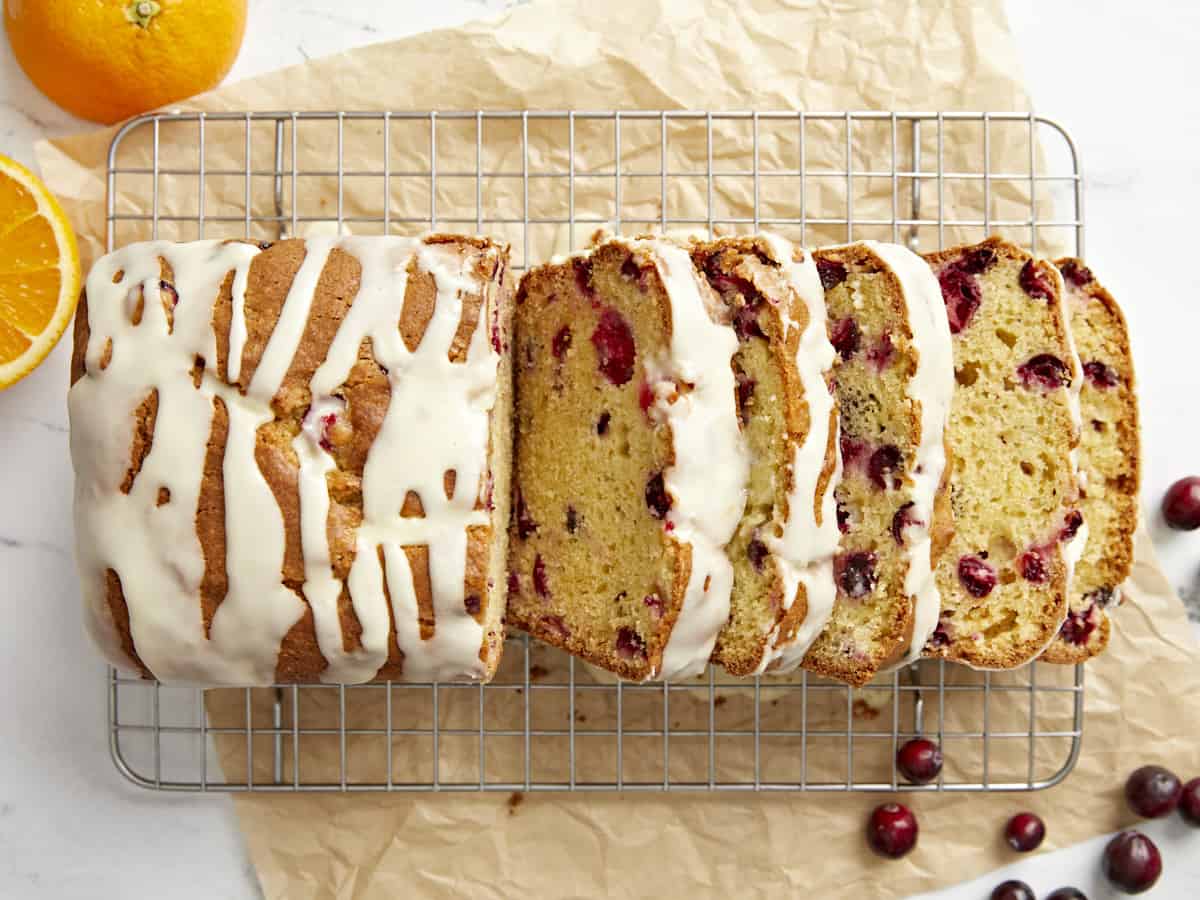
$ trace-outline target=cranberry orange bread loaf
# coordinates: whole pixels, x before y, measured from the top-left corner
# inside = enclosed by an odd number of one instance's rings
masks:
[[[946,460],[944,434],[954,383],[949,331],[936,282],[922,259],[901,246],[868,241],[816,252],[816,264],[826,291],[829,332],[838,357],[833,374],[841,420],[842,480],[836,492],[841,541],[834,565],[837,596],[830,622],[808,652],[803,664],[811,671],[861,686],[881,668],[916,655],[937,623],[939,601],[931,567],[952,528],[945,502],[938,502]]]
[[[1042,658],[1053,663],[1081,663],[1106,648],[1111,628],[1105,608],[1120,600],[1120,586],[1131,573],[1133,534],[1137,523],[1140,464],[1138,411],[1134,388],[1134,371],[1124,316],[1113,298],[1079,259],[1064,258],[1055,262],[1064,278],[1072,333],[1082,366],[1083,379],[1080,400],[1082,424],[1080,462],[1085,494],[1081,509],[1088,528],[1087,540],[1069,592],[1069,610],[1064,624]]]
[[[833,492],[838,476],[837,415],[828,382],[835,352],[827,339],[823,291],[813,257],[777,236],[767,235],[693,243],[692,260],[727,306],[740,344],[733,360],[737,387],[738,413],[751,456],[747,507],[728,550],[734,571],[730,621],[718,636],[713,658],[732,674],[745,675],[796,668],[827,621],[835,598],[831,563],[839,540]]]
[[[702,671],[729,616],[733,569],[725,550],[744,509],[749,461],[738,423],[733,359],[739,345],[723,304],[693,267],[687,250],[663,239],[609,239],[588,252],[532,269],[522,279],[515,312],[516,432],[514,467],[516,510],[511,530],[508,623],[630,680],[682,677]]]
[[[955,526],[953,541],[936,569],[942,604],[939,623],[925,654],[992,669],[1017,667],[1042,653],[1064,621],[1073,565],[1084,542],[1077,467],[1080,367],[1071,340],[1061,278],[1054,266],[997,237],[977,245],[954,248],[926,256],[939,281],[953,335],[956,384],[948,433],[954,456],[950,487]]]
[[[281,241],[272,245],[215,241],[134,244],[100,259],[91,270],[77,317],[70,406],[77,550],[89,627],[111,660],[163,680],[248,685],[285,681],[365,682],[374,679],[489,679],[502,649],[511,436],[511,376],[506,347],[510,309],[504,284],[507,248],[479,238],[437,235],[425,238],[357,237]]]

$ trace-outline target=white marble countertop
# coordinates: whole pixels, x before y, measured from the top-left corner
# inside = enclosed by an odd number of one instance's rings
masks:
[[[101,664],[78,627],[77,586],[69,547],[70,489],[65,403],[68,351],[65,341],[34,375],[0,396],[0,568],[0,606],[7,616],[0,634],[0,690],[6,701],[0,756],[0,896],[15,898],[130,898],[158,896],[252,898],[260,896],[226,797],[160,797],[124,784],[107,757]],[[1200,269],[1190,269],[1193,217],[1200,204],[1196,149],[1200,144],[1200,103],[1192,89],[1200,37],[1200,6],[1187,0],[1094,0],[1084,13],[1073,0],[1008,0],[1009,13],[1037,109],[1065,124],[1081,149],[1087,182],[1088,255],[1104,261],[1103,276],[1125,304],[1135,338],[1144,420],[1146,513],[1164,566],[1184,597],[1200,602],[1200,535],[1169,534],[1157,515],[1157,501],[1173,479],[1200,472],[1196,339],[1200,332]],[[440,3],[353,4],[340,0],[253,0],[247,41],[230,78],[240,78],[354,46],[462,22],[503,9],[511,0],[444,0]],[[0,37],[0,152],[31,165],[33,141],[89,127],[57,109],[25,80]],[[1098,881],[1099,840],[1020,862],[1007,877],[1024,877],[1041,893],[1072,882],[1094,898],[1110,896]],[[1200,897],[1200,837],[1173,821],[1148,826],[1166,856],[1166,873],[1152,897]],[[962,900],[986,897],[1000,876],[992,875],[937,895]]]

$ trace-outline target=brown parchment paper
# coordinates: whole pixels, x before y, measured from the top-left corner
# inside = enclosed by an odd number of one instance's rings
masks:
[[[998,836],[1005,817],[1020,807],[1038,810],[1050,824],[1046,848],[1060,847],[1124,824],[1121,774],[1152,758],[1186,772],[1200,771],[1200,660],[1183,612],[1142,535],[1128,603],[1117,613],[1111,650],[1088,666],[1084,747],[1074,773],[1059,787],[1034,795],[910,796],[923,828],[919,849],[898,864],[871,858],[862,839],[864,817],[878,795],[457,795],[249,796],[234,801],[267,898],[389,898],[397,896],[900,896],[972,877],[1011,860]],[[220,89],[186,104],[190,109],[842,109],[1027,110],[1000,1],[959,4],[754,0],[734,6],[710,0],[612,0],[521,6],[500,19],[357,50]],[[657,170],[664,152],[671,171],[704,171],[709,149],[697,123],[674,124],[665,151],[657,130],[625,121],[619,143],[610,123],[580,124],[576,134],[576,172],[612,170],[619,144],[622,172]],[[101,251],[104,239],[104,158],[112,131],[38,145],[39,162],[77,228],[85,262]],[[576,216],[621,222],[626,229],[705,214],[702,180],[674,182],[663,210],[657,179],[623,179],[619,210],[612,179],[576,180]],[[794,128],[761,128],[758,155],[765,170],[813,169],[844,170],[846,135],[842,123],[810,123],[802,143]],[[986,143],[992,171],[1019,176],[996,179],[987,197],[991,219],[1024,219],[1029,205],[1027,125],[993,123]],[[425,181],[346,179],[342,216],[379,217],[385,202],[394,219],[428,216],[430,184]],[[802,200],[798,180],[774,179],[761,198],[761,215],[845,217],[848,179],[810,177]],[[206,214],[266,216],[274,210],[270,178],[245,178],[210,176],[203,191]],[[484,186],[485,218],[564,215],[564,195],[532,189],[527,211],[519,180],[496,178]],[[907,218],[912,182],[864,175],[848,188],[856,218]],[[488,228],[511,241],[520,262],[584,243],[593,225]],[[979,224],[946,227],[944,241],[981,238],[985,194],[978,179],[948,179],[942,200],[948,217]],[[284,214],[312,220],[336,218],[336,180],[314,175],[285,185]],[[941,153],[945,172],[979,171],[985,147],[981,126],[946,127]],[[245,168],[244,132],[209,124],[204,161],[210,172]],[[475,167],[474,122],[467,128],[439,125],[437,166],[446,172]],[[201,191],[195,177],[163,175],[157,199],[161,216],[196,217]],[[387,742],[365,735],[348,738],[352,782],[378,780],[387,771]],[[341,750],[337,737],[304,738],[300,780],[337,779]],[[529,123],[529,167],[567,169],[563,127]],[[159,166],[183,170],[198,165],[196,125],[162,127]],[[854,706],[855,732],[889,731],[893,713],[908,721],[912,706],[893,712],[885,691],[866,689]],[[429,778],[429,739],[397,735],[391,746],[393,779]],[[327,171],[332,131],[304,125],[284,166]],[[393,127],[388,146],[393,168],[429,169],[428,131]],[[893,148],[889,124],[855,137],[854,172],[890,170]],[[378,128],[347,125],[344,134],[346,168],[379,169],[382,148]],[[711,149],[714,169],[746,169],[753,142],[748,129],[718,128]],[[485,142],[485,169],[521,170],[521,127],[498,125]],[[994,742],[985,762],[994,781],[1026,778],[1028,745],[1014,740]],[[754,195],[751,179],[729,175],[714,184],[714,216],[746,216]],[[475,217],[474,179],[438,179],[438,218]],[[488,780],[521,780],[524,761],[521,740],[489,739]],[[1025,693],[994,691],[988,711],[992,730],[1028,730]],[[661,750],[626,737],[621,771],[628,780],[661,776]],[[443,782],[478,777],[476,741],[441,748]],[[980,778],[985,758],[978,740],[947,741],[947,773]],[[302,725],[327,728],[338,722],[336,692],[304,689]],[[718,728],[744,729],[750,709],[746,688],[721,684]],[[149,208],[149,176],[127,175],[114,184],[118,211],[145,214]],[[807,759],[810,779],[845,777],[847,749],[833,739]],[[577,768],[611,779],[617,765],[611,740],[582,741]],[[566,748],[551,737],[530,747],[533,777],[563,777]],[[889,778],[890,754],[860,737],[854,757],[856,776]],[[672,778],[704,778],[708,748],[671,745]],[[672,697],[672,727],[706,727],[707,694]],[[210,692],[211,724],[244,726],[243,694]],[[762,744],[763,777],[797,777],[795,753],[768,740]],[[795,728],[795,707],[780,687],[778,698],[764,688],[763,727]],[[476,728],[478,709],[447,691],[439,711],[442,727]],[[245,778],[245,739],[221,735],[216,745],[229,779]],[[718,748],[718,777],[745,778],[751,758],[748,744]],[[1070,727],[1069,693],[1038,702],[1037,728]],[[533,727],[564,727],[563,691],[545,691],[535,709]],[[379,728],[384,712],[382,692],[346,710],[350,727]],[[1062,764],[1066,739],[1039,739],[1034,777],[1048,777]],[[978,693],[966,707],[951,696],[944,713],[948,731],[979,727]],[[848,712],[812,696],[808,727],[846,729]],[[134,169],[151,164],[149,134],[143,129],[122,144],[120,165]],[[810,245],[846,239],[846,227],[837,222],[784,232]],[[516,691],[488,696],[489,727],[522,707]],[[628,702],[624,727],[660,727],[654,705]],[[537,648],[538,678],[551,685],[563,677],[562,657]],[[921,137],[921,171],[936,172],[937,135],[927,127]],[[579,734],[613,714],[602,704],[575,710]],[[185,240],[199,235],[194,221],[163,221],[159,236]],[[393,713],[428,728],[429,714],[393,694]],[[117,244],[149,236],[147,223],[129,220],[116,226]],[[1068,685],[1071,670],[1038,665],[1038,683]],[[242,235],[244,225],[208,219],[204,236]],[[270,745],[254,751],[255,780],[269,780]],[[994,677],[993,685],[1019,688],[1031,678],[1028,670]],[[255,695],[254,724],[269,726],[269,694]],[[892,238],[891,224],[856,228],[852,237]],[[1051,253],[1068,238],[1041,231],[1039,249]],[[906,134],[894,148],[902,170],[913,162]],[[522,660],[507,657],[499,680],[512,679]],[[937,200],[924,191],[921,217],[933,217]],[[922,247],[937,246],[937,228],[923,226]],[[1027,245],[1029,230],[1014,226],[1005,233]],[[964,671],[949,677],[967,686],[980,677]],[[381,229],[368,222],[351,226],[357,234]],[[935,711],[926,707],[924,727],[936,727]],[[1052,201],[1039,187],[1039,210]]]

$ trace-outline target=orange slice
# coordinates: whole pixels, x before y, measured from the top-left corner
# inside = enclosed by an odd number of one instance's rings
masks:
[[[80,292],[80,266],[76,240],[62,208],[37,177],[12,160],[0,155],[0,391],[12,385],[41,363],[57,343],[74,311]]]

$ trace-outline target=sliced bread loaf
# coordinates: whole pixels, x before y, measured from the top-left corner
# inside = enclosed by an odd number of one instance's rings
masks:
[[[1080,367],[1072,342],[1058,269],[995,236],[979,244],[949,249],[926,257],[939,281],[953,335],[956,386],[948,431],[955,458],[949,479],[956,534],[936,570],[942,605],[939,624],[927,646],[926,654],[991,669],[1018,667],[1041,653],[1058,631],[1065,617],[1073,567],[1083,543],[1077,463]]]
[[[901,246],[868,241],[816,251],[816,263],[826,294],[829,334],[838,356],[833,374],[841,420],[840,444],[843,472],[836,494],[841,541],[834,565],[837,594],[830,621],[806,654],[803,665],[811,671],[861,686],[883,667],[916,656],[937,623],[939,600],[930,565],[946,542],[951,525],[946,504],[938,502],[946,460],[944,433],[954,382],[949,330],[935,279],[920,258]]]
[[[733,570],[725,551],[744,509],[749,462],[738,424],[733,358],[739,344],[724,306],[694,269],[688,251],[663,239],[606,239],[591,251],[532,269],[523,279],[517,297],[515,352],[516,382],[515,509],[510,546],[508,623],[628,679],[677,678],[697,673],[706,666],[718,634],[728,619]]]
[[[1133,534],[1137,524],[1140,471],[1139,429],[1133,365],[1125,319],[1115,300],[1079,259],[1065,258],[1056,261],[1065,283],[1071,328],[1082,365],[1083,378],[1080,399],[1082,422],[1080,464],[1085,493],[1081,508],[1088,527],[1087,540],[1069,592],[1069,609],[1061,630],[1041,658],[1063,664],[1082,662],[1105,649],[1111,628],[1105,609],[1121,599],[1120,586],[1131,570]]]
[[[728,550],[735,572],[730,620],[719,636],[712,658],[732,674],[745,675],[795,668],[827,621],[834,603],[832,561],[839,539],[833,493],[838,476],[837,415],[828,380],[835,355],[826,334],[824,294],[812,255],[776,236],[766,235],[692,243],[692,260],[728,308],[740,345],[733,359],[740,421],[751,455],[748,504]]]

